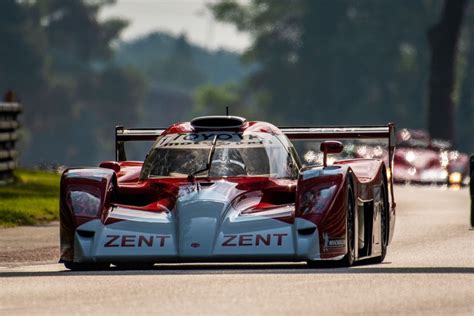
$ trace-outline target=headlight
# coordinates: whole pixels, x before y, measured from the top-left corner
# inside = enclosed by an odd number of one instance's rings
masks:
[[[301,195],[300,208],[303,215],[312,213],[316,214],[320,214],[324,211],[334,195],[336,188],[336,184],[328,187],[317,187],[309,189]]]
[[[90,216],[94,217],[99,213],[100,203],[100,199],[92,194],[87,192],[79,191],[69,191],[69,197],[72,209],[75,215],[84,216]]]
[[[461,173],[457,172],[454,172],[449,175],[449,183],[452,184],[460,184],[462,181],[462,177]]]
[[[410,151],[405,154],[405,160],[410,163],[412,163],[416,158],[416,156],[414,152],[412,151]]]

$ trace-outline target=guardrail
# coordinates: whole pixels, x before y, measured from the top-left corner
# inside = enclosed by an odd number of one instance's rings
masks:
[[[9,91],[5,96],[4,102],[0,102],[0,185],[13,182],[14,178],[13,172],[17,165],[17,161],[18,153],[16,149],[16,142],[18,138],[17,130],[20,124],[17,119],[18,115],[22,110],[21,105],[16,101],[13,93]]]

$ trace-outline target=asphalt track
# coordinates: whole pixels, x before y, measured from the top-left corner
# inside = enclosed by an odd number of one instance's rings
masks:
[[[0,269],[0,315],[23,314],[226,314],[381,314],[459,314],[474,315],[474,231],[469,226],[469,198],[467,189],[457,191],[423,187],[396,187],[398,216],[395,236],[384,263],[375,265],[362,264],[352,268],[318,269],[309,269],[303,264],[214,264],[158,265],[152,270],[142,271],[68,272],[59,264],[21,266]]]

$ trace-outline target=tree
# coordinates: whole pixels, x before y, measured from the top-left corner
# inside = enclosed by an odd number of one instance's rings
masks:
[[[73,1],[51,0],[19,1],[6,0],[0,2],[0,11],[2,15],[0,22],[0,35],[3,41],[0,47],[0,88],[16,90],[24,105],[23,126],[31,137],[29,144],[24,144],[21,162],[27,164],[43,162],[51,162],[79,164],[96,163],[100,149],[113,142],[113,138],[108,135],[118,122],[133,124],[133,119],[138,117],[145,87],[141,74],[112,64],[113,44],[127,23],[120,19],[98,20],[98,13],[103,6],[113,4],[114,0],[77,0]],[[112,149],[108,158],[114,154]]]
[[[47,57],[42,53],[46,46],[47,39],[43,31],[37,28],[34,21],[29,14],[28,9],[13,0],[0,1],[0,12],[2,12],[2,17],[0,20],[0,37],[1,41],[0,48],[0,90],[13,89],[18,92],[20,96],[27,95],[32,95],[36,96],[44,87],[46,83],[48,70]]]
[[[425,30],[433,21],[440,8],[441,1],[408,1],[404,2],[368,0],[356,1],[332,1],[292,0],[286,1],[254,0],[245,5],[238,1],[224,0],[211,7],[217,19],[235,24],[240,30],[247,31],[253,36],[253,43],[243,56],[244,61],[255,62],[260,66],[249,79],[247,88],[263,101],[260,106],[266,110],[267,118],[282,124],[370,124],[394,121],[403,126],[414,127],[423,127],[424,111],[428,60]]]
[[[236,115],[245,117],[249,119],[253,118],[258,119],[262,114],[258,106],[258,102],[249,97],[249,93],[246,89],[246,84],[244,83],[239,84],[230,82],[222,85],[213,85],[209,84],[198,87],[195,91],[193,97],[194,103],[193,112],[193,116],[212,115],[224,115],[226,112],[226,107],[228,107],[229,115]]]
[[[474,152],[474,140],[472,136],[473,131],[474,111],[474,6],[471,5],[466,16],[467,19],[465,27],[465,47],[467,48],[465,52],[465,57],[464,78],[462,82],[458,109],[456,119],[458,122],[456,132],[457,135],[456,142],[461,150],[467,152]]]
[[[182,34],[176,41],[175,46],[167,58],[163,61],[156,64],[148,71],[148,75],[160,85],[171,86],[187,89],[191,89],[195,87],[199,84],[206,81],[205,80],[203,73],[199,71],[194,61],[192,48],[184,34]]]
[[[237,90],[235,85],[228,85],[230,84],[222,86],[204,85],[196,89],[194,98],[196,105],[194,111],[198,115],[212,115],[225,114],[226,106],[231,108],[237,106],[240,98]]]
[[[469,0],[446,0],[441,18],[438,22],[429,29],[428,35],[431,51],[430,78],[429,83],[429,100],[428,123],[429,132],[433,138],[439,138],[454,141],[454,106],[452,97],[455,83],[455,69],[457,52],[459,37],[465,10]]]

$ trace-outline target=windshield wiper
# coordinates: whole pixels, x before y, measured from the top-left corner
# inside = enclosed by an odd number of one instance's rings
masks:
[[[213,139],[211,148],[209,153],[207,162],[205,168],[195,171],[188,175],[187,179],[192,183],[194,183],[196,175],[202,172],[206,171],[210,171],[214,154],[217,141],[217,135],[215,135]]]

